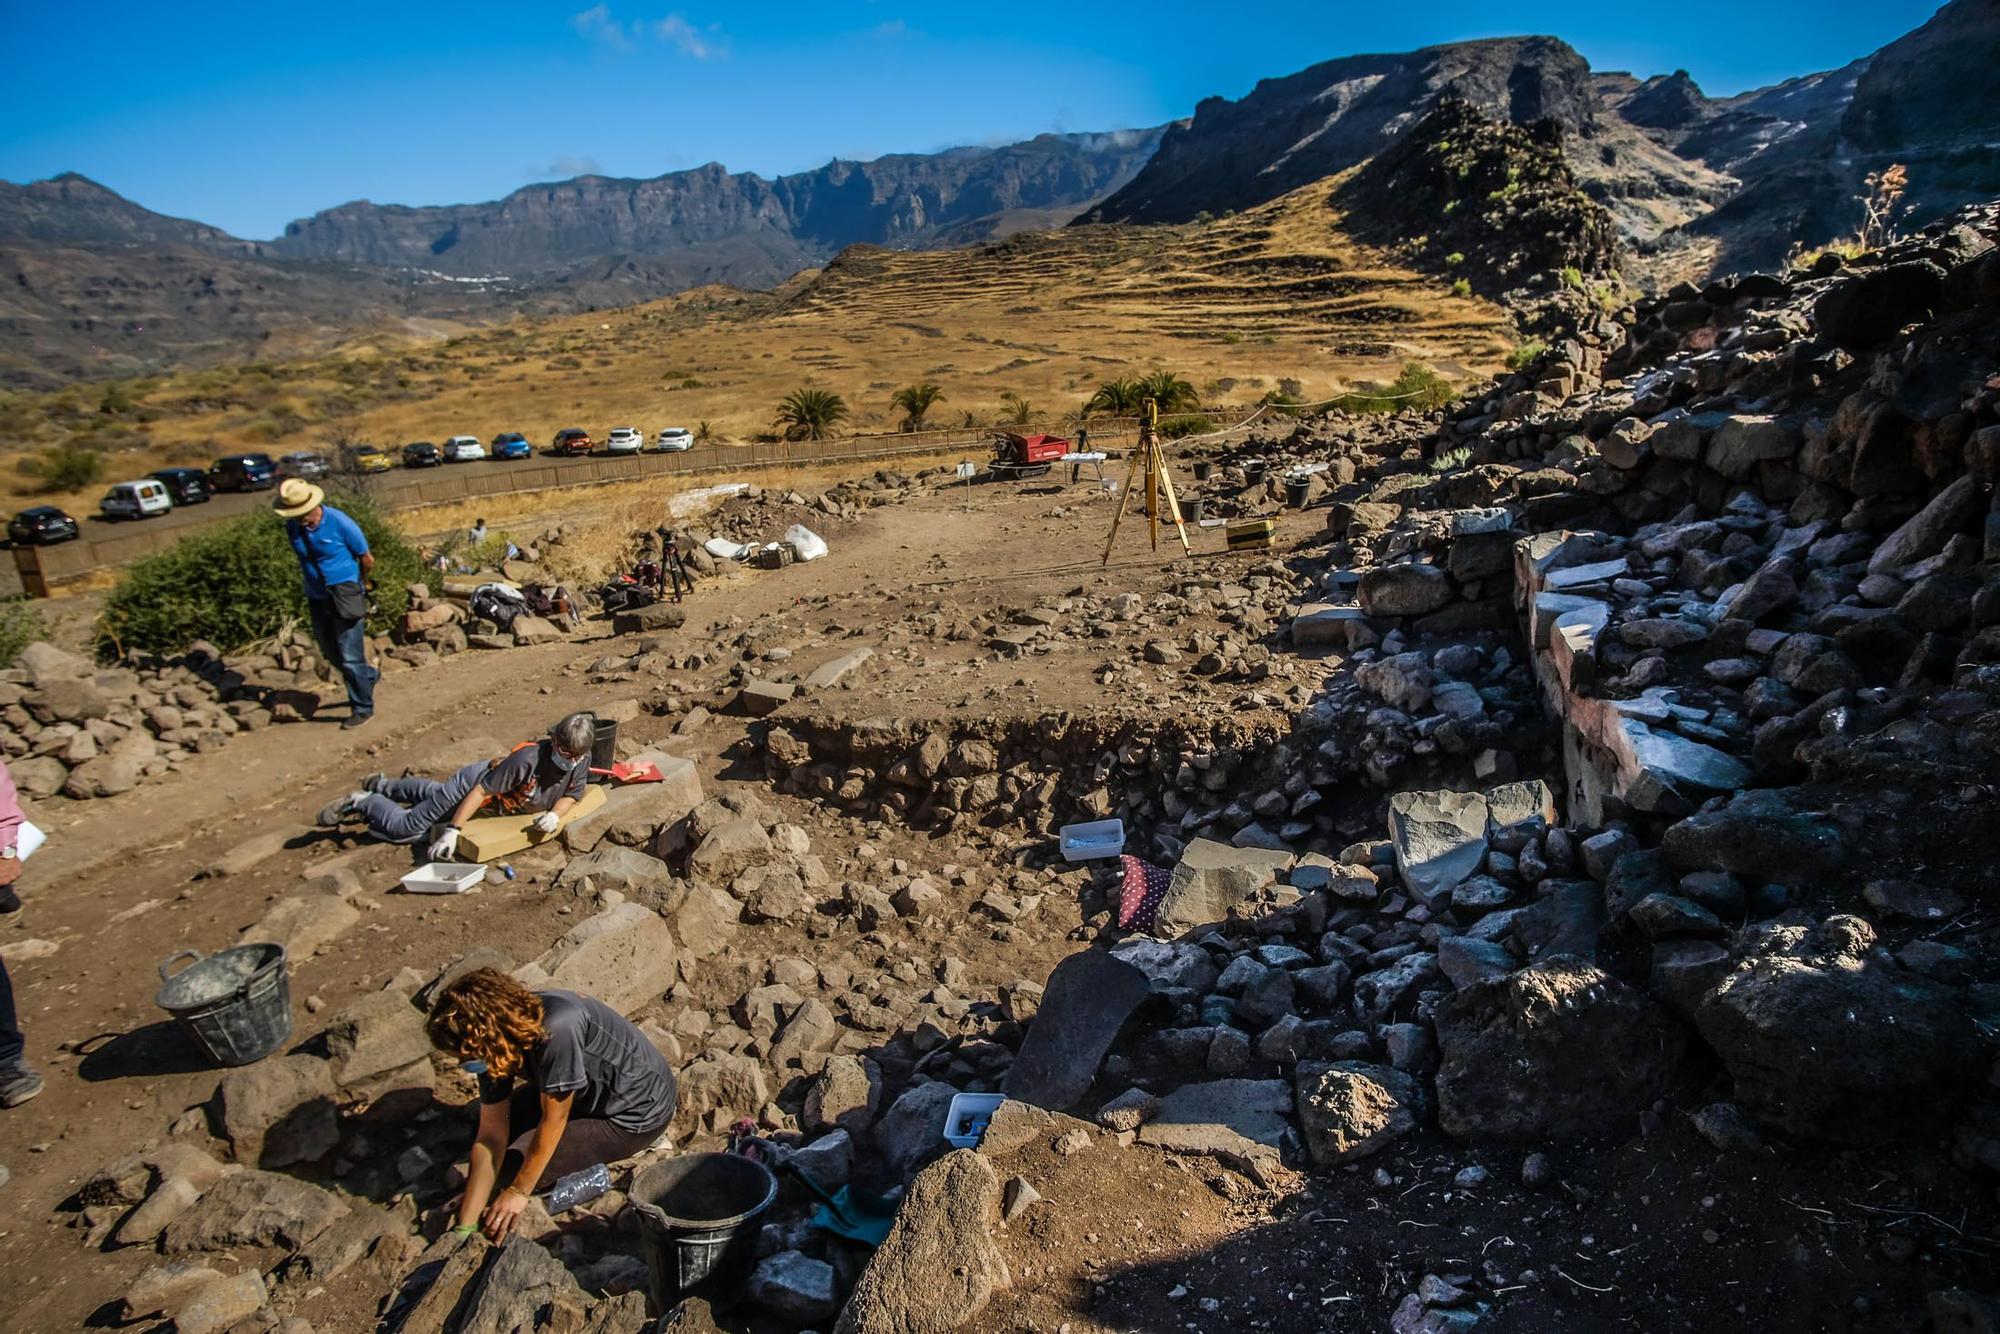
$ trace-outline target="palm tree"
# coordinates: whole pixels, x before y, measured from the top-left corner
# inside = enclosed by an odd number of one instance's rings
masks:
[[[1032,407],[1029,401],[1009,393],[1002,395],[1005,407],[1000,418],[1003,424],[1028,425],[1032,419]]]
[[[849,409],[842,397],[831,391],[802,386],[781,400],[774,422],[787,440],[822,440],[832,434],[835,427],[848,416]]]
[[[713,423],[707,420],[701,420],[692,434],[693,442],[699,446],[705,446],[715,442],[719,439],[719,432]]]
[[[1138,381],[1142,397],[1152,397],[1162,415],[1197,408],[1199,404],[1199,395],[1190,381],[1169,370],[1156,370]]]
[[[922,430],[927,412],[945,397],[940,386],[934,382],[925,381],[897,389],[891,398],[891,406],[905,413],[902,429],[906,431]]]
[[[1100,412],[1115,416],[1136,416],[1142,405],[1143,393],[1137,380],[1126,378],[1118,378],[1101,384],[1085,405],[1084,413]]]

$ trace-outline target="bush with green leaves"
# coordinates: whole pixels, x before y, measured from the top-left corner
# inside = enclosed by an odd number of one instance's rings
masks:
[[[46,638],[46,628],[37,608],[24,597],[17,596],[0,601],[0,668],[12,666],[24,648],[30,643]]]
[[[225,651],[236,651],[270,638],[290,622],[305,622],[307,611],[299,567],[281,519],[261,509],[230,522],[196,531],[167,549],[134,563],[109,596],[95,628],[96,650],[109,659],[134,651],[176,655],[197,639],[206,639]],[[408,584],[420,582],[438,591],[440,575],[424,566],[416,551],[371,503],[357,496],[330,498],[359,524],[375,557],[370,633],[384,632],[408,610]]]
[[[22,464],[22,471],[35,479],[39,491],[50,494],[81,490],[97,483],[104,474],[104,458],[99,452],[64,444],[44,452],[39,458]]]
[[[1525,370],[1537,362],[1548,350],[1546,342],[1538,338],[1528,340],[1516,346],[1507,357],[1506,364],[1509,371],[1518,372]]]
[[[1457,394],[1449,380],[1429,366],[1411,360],[1405,364],[1396,379],[1384,387],[1359,390],[1341,397],[1334,403],[1337,407],[1352,412],[1387,413],[1407,410],[1425,412],[1441,408],[1453,401]]]

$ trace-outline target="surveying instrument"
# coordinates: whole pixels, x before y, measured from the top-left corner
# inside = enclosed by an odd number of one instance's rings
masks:
[[[1149,523],[1152,550],[1158,551],[1162,500],[1187,555],[1191,553],[1191,547],[1159,438],[1157,401],[1149,397],[1143,401],[1139,430],[1139,439],[1113,521],[1101,564],[1107,566],[1127,506],[1143,473],[1145,492],[1145,513]]]

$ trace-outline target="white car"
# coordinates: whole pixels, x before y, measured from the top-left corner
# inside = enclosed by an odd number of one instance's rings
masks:
[[[100,502],[100,511],[108,518],[138,519],[166,513],[172,508],[171,499],[165,486],[154,478],[114,484]]]
[[[636,453],[643,448],[643,436],[635,429],[628,426],[613,427],[606,438],[604,446],[607,453],[619,454]]]
[[[441,447],[445,462],[481,461],[487,457],[487,453],[480,440],[476,436],[461,435],[448,438]]]
[[[689,450],[693,447],[693,436],[687,429],[675,427],[659,431],[655,438],[654,449],[659,452],[681,452]]]

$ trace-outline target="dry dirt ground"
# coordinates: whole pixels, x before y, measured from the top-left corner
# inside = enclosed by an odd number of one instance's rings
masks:
[[[107,800],[60,805],[50,843],[22,884],[26,910],[0,921],[0,941],[47,940],[54,954],[10,965],[32,1061],[49,1076],[45,1094],[1,1119],[0,1158],[14,1178],[0,1193],[0,1328],[58,1330],[82,1325],[146,1266],[141,1252],[88,1252],[56,1208],[106,1160],[153,1139],[214,1090],[216,1072],[198,1067],[154,1003],[157,964],[179,949],[220,949],[328,857],[356,852],[349,864],[373,890],[362,923],[314,958],[299,961],[291,983],[298,1038],[314,1030],[309,1005],[331,1012],[410,967],[428,974],[477,945],[531,958],[572,924],[575,900],[550,893],[546,871],[463,898],[435,899],[394,893],[409,852],[312,829],[313,812],[372,770],[398,771],[467,736],[531,737],[562,712],[672,688],[718,711],[730,695],[717,668],[671,680],[592,680],[584,668],[616,645],[611,640],[457,656],[421,671],[385,677],[374,725],[353,735],[319,723],[261,730],[194,762],[181,778]],[[1072,708],[1100,692],[1080,663],[998,662],[975,641],[914,655],[898,627],[912,608],[1020,607],[1084,584],[1094,592],[1157,589],[1172,575],[1129,524],[1111,571],[1096,568],[1111,509],[1084,486],[1065,499],[1032,484],[952,489],[910,505],[879,508],[852,525],[828,525],[833,553],[821,563],[701,585],[675,645],[722,650],[752,623],[802,669],[863,643],[878,643],[878,656],[841,691],[900,710]],[[999,944],[974,927],[966,940],[925,942],[968,963],[969,990],[1042,975],[1074,946],[1063,938],[1081,923],[1075,903],[1048,905],[1034,931]],[[688,735],[670,736],[673,719],[641,715],[622,735],[695,758],[711,794],[738,782],[773,802],[760,759],[742,755],[746,719],[720,713]],[[808,942],[798,932],[763,927],[739,937],[736,954],[705,967],[701,998],[718,1012],[760,976],[770,956],[852,950],[853,941]],[[831,865],[869,841],[877,858],[906,857],[914,869],[967,861],[964,850],[876,827],[849,825],[841,841],[823,843],[811,812],[799,812]],[[241,875],[200,878],[222,851],[275,828],[297,832],[284,853]],[[1219,529],[1199,535],[1208,551],[1222,547]]]
[[[419,763],[459,738],[527,738],[564,710],[669,694],[718,712],[679,736],[673,715],[642,714],[623,735],[693,757],[710,792],[751,792],[806,828],[836,878],[864,880],[897,864],[946,885],[957,909],[1011,874],[1009,833],[934,836],[835,818],[772,792],[741,718],[722,712],[728,667],[748,652],[801,671],[865,643],[877,654],[827,701],[859,713],[1005,715],[1138,703],[1169,710],[1199,683],[1142,662],[1138,635],[1073,641],[1051,653],[1002,659],[977,639],[938,638],[925,627],[1087,594],[1153,593],[1190,574],[1236,579],[1260,556],[1222,555],[1219,529],[1198,530],[1196,556],[1153,555],[1129,526],[1109,570],[1097,565],[1111,511],[1101,492],[1038,483],[948,488],[826,528],[833,552],[823,563],[701,585],[673,646],[710,651],[711,666],[662,678],[591,674],[614,640],[460,656],[385,680],[376,724],[355,735],[318,723],[262,730],[196,760],[179,780],[59,811],[53,840],[24,881],[25,912],[0,920],[0,941],[53,941],[55,953],[11,966],[32,1058],[49,1076],[44,1096],[0,1117],[0,1158],[14,1174],[0,1194],[0,1329],[61,1330],[111,1323],[115,1297],[156,1257],[148,1250],[88,1250],[61,1205],[105,1161],[155,1140],[216,1087],[153,1005],[156,964],[179,948],[221,948],[328,857],[342,855],[370,889],[362,922],[294,971],[295,1033],[409,968],[427,976],[477,945],[531,958],[587,910],[525,856],[520,880],[459,899],[392,893],[409,853],[312,830],[312,812],[367,772]],[[1003,1176],[1024,1175],[1046,1198],[1001,1234],[1015,1283],[979,1320],[985,1330],[1375,1330],[1423,1274],[1478,1274],[1509,1300],[1484,1329],[1895,1329],[1928,1288],[1968,1280],[1994,1253],[1975,1225],[1990,1205],[1953,1197],[1952,1175],[1922,1153],[1825,1150],[1722,1159],[1672,1112],[1649,1135],[1559,1152],[1537,1190],[1518,1187],[1525,1151],[1469,1149],[1430,1134],[1394,1160],[1334,1173],[1257,1182],[1208,1161],[1115,1147],[1107,1136],[1060,1163],[1040,1144],[995,1165]],[[991,996],[1014,978],[1038,979],[1081,942],[1080,873],[1051,876],[1040,909],[1006,929],[966,911],[892,925],[876,936],[775,925],[746,928],[657,1014],[693,1004],[720,1014],[781,955],[863,971],[963,960],[962,997]],[[321,1332],[373,1329],[373,1292],[316,1293],[294,1310]],[[285,852],[240,875],[200,878],[221,852],[272,829],[297,833]],[[1293,658],[1234,707],[1277,712],[1278,695],[1311,688],[1324,664]],[[1319,513],[1285,515],[1280,548],[1312,539]],[[1469,1165],[1491,1174],[1479,1187],[1454,1184]],[[1112,661],[1125,668],[1110,688],[1095,673]]]

